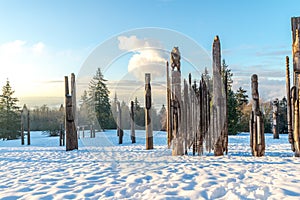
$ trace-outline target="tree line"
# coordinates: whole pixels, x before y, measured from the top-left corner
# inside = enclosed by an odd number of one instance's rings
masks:
[[[90,82],[88,90],[83,92],[83,94],[80,99],[79,111],[78,115],[79,117],[78,121],[80,125],[88,125],[93,124],[96,128],[101,130],[112,129],[116,129],[117,127],[116,120],[117,122],[117,106],[118,100],[116,93],[114,99],[110,102],[109,96],[110,92],[107,87],[106,80],[103,75],[100,68],[98,68],[95,75]],[[134,100],[134,112],[136,129],[144,129],[145,123],[145,109],[141,106],[139,101],[136,96]],[[126,102],[122,101],[120,103],[122,126],[123,129],[130,129],[130,109]],[[164,106],[162,106],[162,110],[159,114],[156,109],[152,107],[152,116],[153,130],[162,130],[161,119],[163,115]]]
[[[106,81],[99,67],[89,84],[88,90],[84,92],[80,99],[79,106],[77,110],[78,114],[78,124],[85,127],[92,125],[98,130],[117,129],[116,119],[117,115],[117,102],[119,101],[116,94],[113,100],[108,99],[110,92],[107,87]],[[223,80],[227,80],[227,95],[228,121],[228,133],[234,135],[240,132],[249,132],[249,120],[252,104],[247,94],[246,90],[240,87],[234,92],[232,88],[233,80],[233,74],[231,70],[223,59],[222,68]],[[0,139],[17,139],[20,135],[21,111],[25,108],[27,109],[25,104],[22,108],[18,105],[18,100],[14,95],[14,91],[11,87],[8,79],[2,89],[2,93],[0,96]],[[36,131],[45,131],[51,136],[58,135],[60,130],[64,124],[64,108],[62,104],[59,108],[50,108],[46,105],[39,107],[35,107],[30,110],[30,118],[31,130]],[[166,130],[166,109],[163,104],[159,112],[152,106],[153,130]],[[287,133],[287,101],[284,96],[279,102],[279,133]],[[134,110],[136,129],[144,129],[145,121],[145,111],[136,97],[134,100]],[[265,102],[261,104],[264,114],[264,124],[265,132],[272,132],[272,106],[271,102]],[[120,105],[122,112],[122,119],[123,129],[130,129],[130,108],[124,101],[120,101]],[[206,69],[203,74],[203,78],[210,83],[209,86],[212,87],[212,80]],[[27,126],[25,122],[24,127],[26,132]]]

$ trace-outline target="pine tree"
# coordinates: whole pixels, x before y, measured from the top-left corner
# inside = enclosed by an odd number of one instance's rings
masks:
[[[141,129],[145,127],[145,111],[143,107],[141,107],[139,102],[137,98],[137,96],[134,101],[135,111],[134,110],[135,114],[135,119],[136,129]]]
[[[4,139],[16,139],[19,134],[20,126],[20,117],[19,108],[17,105],[18,99],[14,97],[13,96],[14,92],[11,87],[10,84],[9,80],[7,80],[6,84],[2,89],[2,95],[0,95],[0,137]]]
[[[105,80],[100,68],[98,68],[95,75],[91,81],[90,80],[89,89],[89,94],[90,98],[89,100],[90,104],[94,109],[96,117],[101,129],[104,130],[111,127],[112,123],[111,121],[113,118],[111,112],[111,107],[109,99],[109,91],[107,87],[106,82],[108,80]]]
[[[241,113],[238,108],[238,102],[235,94],[233,90],[232,92],[232,87],[233,79],[232,81],[233,74],[231,71],[231,70],[226,63],[224,59],[223,59],[221,68],[221,72],[223,80],[223,81],[227,80],[227,97],[228,125],[228,134],[234,135],[238,133],[239,127],[239,122],[241,117]]]
[[[239,107],[240,106],[244,106],[242,105],[248,104],[249,100],[248,102],[248,95],[246,93],[248,92],[245,90],[241,87],[240,86],[238,90],[237,90],[235,95],[238,102]]]
[[[79,124],[84,125],[90,125],[92,124],[92,120],[91,115],[92,117],[91,110],[89,104],[89,98],[86,90],[84,90],[84,92],[82,96],[81,97],[80,101],[79,114],[78,118],[79,122]]]

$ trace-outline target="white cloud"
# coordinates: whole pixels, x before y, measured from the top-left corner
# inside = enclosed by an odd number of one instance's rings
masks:
[[[32,46],[32,50],[34,54],[39,54],[43,53],[43,51],[45,47],[44,43],[40,42],[37,43]]]
[[[130,59],[128,65],[128,72],[133,74],[136,78],[140,80],[144,80],[145,73],[151,73],[153,79],[165,76],[165,63],[167,59],[167,54],[163,50],[159,42],[153,40],[147,39],[140,39],[133,35],[128,37],[124,36],[118,36],[119,44],[119,49],[122,50],[134,53]]]

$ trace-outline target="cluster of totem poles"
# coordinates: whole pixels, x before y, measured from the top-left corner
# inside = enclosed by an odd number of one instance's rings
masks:
[[[209,151],[213,150],[215,155],[222,155],[227,152],[228,140],[227,117],[227,84],[227,80],[223,80],[221,72],[221,50],[219,37],[216,36],[213,43],[213,86],[212,97],[209,90],[209,81],[202,76],[198,85],[195,81],[192,85],[192,78],[190,73],[188,83],[184,78],[183,85],[183,93],[182,95],[181,80],[181,70],[180,54],[178,47],[174,47],[171,53],[170,61],[171,67],[171,78],[169,71],[169,65],[167,62],[167,126],[168,146],[172,148],[172,155],[182,155],[187,154],[188,151],[192,146],[193,154],[198,153],[199,155],[203,154],[204,150]]]
[[[174,47],[171,53],[169,67],[169,62],[166,63],[167,80],[167,135],[168,148],[172,148],[172,155],[186,155],[191,147],[194,154],[202,155],[204,151],[213,152],[217,156],[223,155],[228,152],[228,121],[227,98],[227,74],[222,76],[221,63],[221,49],[220,40],[217,35],[213,40],[212,55],[213,61],[212,65],[213,71],[212,83],[204,76],[200,77],[198,84],[196,81],[192,82],[192,77],[190,73],[188,79],[181,80],[181,56],[178,47]],[[300,67],[300,17],[294,17],[291,19],[292,25],[293,87],[290,86],[289,57],[286,57],[286,80],[287,102],[287,116],[289,140],[293,151],[295,152],[295,156],[300,157]],[[260,108],[258,85],[258,76],[254,73],[251,78],[252,108],[249,124],[250,136],[250,145],[253,156],[263,156],[265,152],[265,141],[263,120],[264,116]],[[69,92],[68,77],[65,77],[65,117],[66,139],[66,150],[78,149],[78,145],[77,130],[75,124],[76,103],[75,86],[75,75],[71,74],[71,95]],[[153,149],[153,133],[151,119],[151,108],[152,100],[151,93],[150,74],[145,74],[145,119],[146,141],[146,149]],[[273,128],[274,138],[279,138],[278,123],[278,107],[279,101],[276,99],[272,102],[273,106]],[[117,134],[119,138],[119,144],[123,143],[123,133],[121,121],[121,112],[120,105],[118,102],[117,107]],[[131,115],[131,137],[132,143],[135,143],[134,116],[133,102],[131,102],[130,117]]]

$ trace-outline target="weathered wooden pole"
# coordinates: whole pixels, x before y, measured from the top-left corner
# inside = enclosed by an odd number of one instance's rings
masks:
[[[123,135],[122,122],[121,115],[122,117],[122,112],[120,107],[120,103],[118,100],[117,105],[117,110],[118,114],[117,121],[117,129],[119,140],[119,144],[122,144],[123,142]]]
[[[90,138],[93,138],[93,127],[94,126],[90,125]]]
[[[184,155],[183,140],[183,136],[181,124],[182,124],[181,119],[182,111],[181,102],[181,70],[180,72],[181,65],[180,61],[181,57],[178,47],[174,47],[172,50],[171,55],[171,65],[172,69],[171,73],[172,79],[172,89],[171,87],[172,95],[172,138],[173,136],[172,143],[172,155],[175,156],[179,156]],[[173,70],[177,67],[177,71]]]
[[[300,136],[300,121],[299,123],[300,117],[300,112],[299,108],[300,104],[300,32],[299,34],[300,26],[300,17],[292,17],[291,19],[292,31],[292,44],[293,66],[293,77],[294,85],[291,90],[291,104],[292,126],[293,132],[292,136],[288,136],[291,143],[292,141],[292,149],[295,153],[295,157],[300,157],[300,142],[299,144]]]
[[[273,113],[272,112],[273,120],[272,130],[273,132],[273,139],[279,139],[279,128],[278,113],[279,101],[277,97],[272,103]]]
[[[131,121],[130,120],[131,124],[131,139],[132,143],[136,143],[135,132],[135,125],[134,116],[135,118],[134,113],[134,103],[135,102],[131,101],[131,107],[130,112],[131,110],[130,114],[131,118],[130,117]]]
[[[94,124],[92,124],[93,138],[97,137],[96,136],[96,131],[94,127]]]
[[[66,149],[67,151],[71,150],[78,149],[77,128],[76,130],[76,128],[74,114],[74,110],[73,106],[72,97],[69,93],[69,87],[68,78],[69,77],[65,76],[65,119],[66,126],[65,124],[66,132]],[[74,88],[71,88],[71,91],[74,91]],[[75,85],[75,83],[70,84],[73,85]]]
[[[299,134],[299,130],[300,132],[299,127],[300,126],[299,119],[300,121],[299,115],[299,92],[297,92],[297,97],[298,99],[295,100],[294,107],[294,122],[293,135],[295,151],[295,155],[296,157],[300,157]],[[296,92],[297,90],[299,91],[296,87]]]
[[[71,91],[72,101],[72,105],[74,120],[75,127],[79,126],[78,125],[77,107],[76,96],[76,89],[75,78],[75,74],[73,73],[71,73]]]
[[[190,148],[192,144],[193,137],[192,133],[192,114],[191,93],[191,84],[190,86],[191,79],[191,75],[189,72],[188,82],[190,83],[186,83],[187,85],[187,92],[188,97],[187,98],[187,116],[187,147]]]
[[[24,137],[24,122],[23,109],[21,112],[21,145],[24,145],[25,144]]]
[[[30,128],[30,112],[28,108],[27,113],[27,145],[30,145],[31,143]]]
[[[90,138],[93,138],[94,136],[93,125],[90,125]]]
[[[222,84],[221,65],[221,48],[220,41],[218,36],[217,35],[214,39],[213,46],[213,52],[212,50],[213,58],[213,108],[212,106],[213,111],[213,115],[212,120],[213,118],[212,126],[214,145],[214,155],[216,156],[220,156],[224,154],[224,150],[228,147],[224,147],[225,140],[228,140],[224,137],[226,137],[226,133],[225,133],[227,129],[226,126],[226,98],[227,97],[222,94],[222,90],[224,90],[224,84]]]
[[[259,103],[258,82],[258,78],[256,74],[255,74],[251,76],[251,81],[252,97],[253,101],[252,108],[252,112],[250,118],[250,143],[252,150],[252,155],[255,156],[259,157],[264,155],[265,151],[265,141],[264,132],[263,117],[259,107]]]
[[[60,129],[59,141],[59,145],[61,146],[65,145],[63,143],[63,139],[64,133],[63,135],[64,131],[63,128],[63,124],[61,124]]]
[[[291,145],[292,152],[293,151],[295,151],[294,145],[293,132],[292,112],[291,100],[291,96],[290,91],[291,90],[290,85],[290,77],[289,62],[289,58],[290,57],[286,56],[286,83],[287,101],[287,120],[288,130],[289,142]]]
[[[151,110],[152,105],[151,83],[150,85],[151,78],[151,74],[147,73],[145,75],[145,118],[146,136],[146,150],[154,149],[153,148],[153,132],[152,125]]]
[[[167,136],[168,148],[172,147],[171,146],[172,136],[172,127],[171,122],[172,124],[171,117],[171,88],[170,83],[169,68],[169,64],[167,60],[166,64],[166,68],[167,84],[167,128]]]
[[[293,17],[291,18],[292,32],[292,45],[293,63],[293,69],[294,87],[295,85],[298,90],[299,81],[300,77],[300,37],[299,33],[300,25],[300,17]]]
[[[184,137],[184,154],[187,155],[188,153],[188,143],[189,127],[188,120],[189,112],[189,108],[188,87],[187,82],[184,78],[184,100],[182,104],[184,109],[182,113],[182,121]]]

